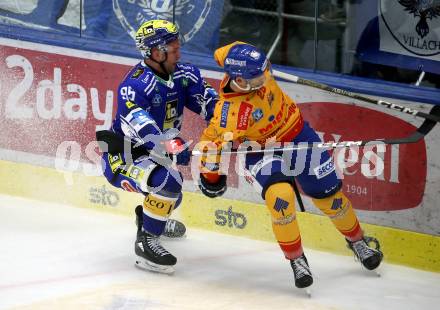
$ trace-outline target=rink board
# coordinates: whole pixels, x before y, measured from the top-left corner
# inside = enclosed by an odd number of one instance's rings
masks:
[[[2,184],[0,189],[3,193],[104,210],[132,216],[132,208],[143,200],[136,194],[123,192],[109,185],[92,164],[99,166],[100,157],[96,150],[95,131],[109,128],[114,114],[117,85],[128,69],[140,60],[0,38],[0,132],[0,152]],[[427,137],[418,143],[387,147],[382,160],[384,171],[372,177],[371,164],[364,170],[360,162],[369,154],[363,148],[355,165],[345,170],[343,191],[351,200],[361,222],[374,225],[364,225],[367,233],[379,236],[389,261],[432,270],[439,270],[440,211],[438,205],[440,182],[440,166],[439,151],[440,128],[438,125]],[[345,98],[338,95],[290,83],[280,82],[281,87],[297,102],[302,112],[324,141],[344,141],[402,137],[414,131],[421,123],[420,119],[394,111]],[[234,167],[237,161],[232,158],[228,176],[228,190],[222,199],[207,199],[197,193],[189,169],[183,168],[185,198],[184,206],[177,211],[189,225],[264,240],[273,240],[269,217],[261,199]],[[326,218],[321,217],[308,198],[303,196],[307,214],[299,214],[305,246],[348,254],[343,241]],[[193,114],[185,112],[182,133],[183,138],[198,141],[205,122]],[[390,99],[393,103],[428,112],[432,105]],[[218,71],[202,70],[202,75],[216,88],[222,76]],[[56,172],[57,161],[70,167],[74,161],[89,163],[87,167],[82,164],[73,169],[74,173]]]
[[[126,192],[110,186],[103,177],[87,176],[80,173],[64,172],[49,168],[7,161],[0,161],[0,176],[3,181],[1,192],[5,194],[99,210],[134,217],[134,207],[142,202],[143,197],[139,194]],[[263,204],[219,198],[210,200],[199,193],[185,192],[182,206],[176,212],[175,217],[182,219],[188,226],[198,228],[260,240],[275,242],[272,232],[269,213]],[[440,237],[375,225],[363,224],[363,228],[369,235],[377,237],[380,241],[387,262],[399,264],[426,270],[440,272],[440,259],[438,254],[440,247]],[[318,215],[298,212],[298,219],[305,247],[347,255],[352,255],[346,248],[344,240],[326,217]]]
[[[0,38],[0,132],[0,159],[35,164],[42,164],[25,156],[17,158],[14,152],[51,158],[51,163],[44,166],[53,167],[54,158],[95,162],[100,158],[93,150],[96,146],[95,131],[110,128],[116,105],[115,101],[118,82],[138,59],[113,56],[14,40]],[[372,156],[364,148],[359,151],[356,163],[344,171],[344,185],[342,189],[350,199],[362,222],[440,236],[440,212],[438,205],[440,182],[440,165],[439,152],[440,126],[436,126],[428,136],[418,143],[386,146],[382,161],[384,170],[376,175],[371,175],[374,167],[370,162],[366,170],[360,164]],[[413,132],[421,123],[421,119],[394,111],[297,84],[280,82],[281,87],[298,103],[303,115],[317,131],[323,141],[352,141],[382,138],[401,138]],[[228,190],[224,197],[233,200],[261,204],[261,199],[234,167],[236,162],[233,157],[228,175]],[[184,139],[198,141],[205,122],[193,113],[185,111],[182,132]],[[212,70],[202,70],[201,73],[214,87],[218,87],[222,74]],[[432,105],[391,99],[391,102],[419,110],[428,111]],[[190,184],[193,179],[188,169],[182,169],[185,181]],[[309,200],[304,199],[308,212],[319,214]],[[97,201],[100,194],[106,194],[106,189],[95,188]],[[189,186],[184,189],[193,192],[195,186]],[[72,152],[66,151],[68,145],[72,146]],[[9,156],[4,156],[3,150],[9,152]],[[361,82],[353,80],[353,85]],[[109,194],[109,199],[116,198]]]

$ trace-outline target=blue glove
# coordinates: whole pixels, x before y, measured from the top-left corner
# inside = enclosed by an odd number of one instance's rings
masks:
[[[226,182],[227,178],[226,175],[220,175],[219,174],[220,178],[216,183],[211,183],[204,177],[202,173],[201,172],[198,186],[204,195],[210,198],[213,198],[218,197],[223,195],[227,189],[227,185]]]

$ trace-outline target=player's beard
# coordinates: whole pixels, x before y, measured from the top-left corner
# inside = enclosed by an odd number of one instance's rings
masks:
[[[177,63],[177,62],[173,64],[166,62],[162,65],[164,65],[164,67],[168,74],[170,74],[170,75],[174,73],[176,69]]]

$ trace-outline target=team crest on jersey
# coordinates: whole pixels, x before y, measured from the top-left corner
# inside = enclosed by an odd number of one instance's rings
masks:
[[[133,74],[130,78],[134,79],[138,79],[144,72],[144,69],[142,68],[138,68]]]
[[[257,122],[262,119],[264,115],[262,109],[259,108],[257,109],[256,110],[252,112],[252,117],[255,122]]]
[[[155,95],[152,100],[152,104],[154,107],[158,107],[160,106],[162,102],[162,98],[160,94],[155,94]]]
[[[122,26],[133,39],[135,38],[136,30],[145,22],[149,20],[155,19],[174,20],[173,15],[173,11],[175,14],[175,20],[180,21],[185,20],[185,22],[178,23],[184,42],[190,41],[199,31],[205,23],[213,5],[213,0],[198,1],[192,0],[178,0],[174,1],[168,0],[159,1],[143,0],[113,0],[113,10],[115,14]],[[136,21],[131,23],[129,21]]]

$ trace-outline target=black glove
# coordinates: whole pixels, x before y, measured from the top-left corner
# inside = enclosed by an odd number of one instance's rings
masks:
[[[227,178],[226,175],[220,175],[220,179],[215,183],[209,183],[203,175],[204,174],[200,174],[199,184],[198,185],[203,194],[208,197],[213,198],[221,196],[226,192],[227,186],[226,182]]]
[[[189,163],[191,159],[191,152],[187,149],[184,150],[176,155],[176,161],[177,165],[182,165],[187,166]]]

